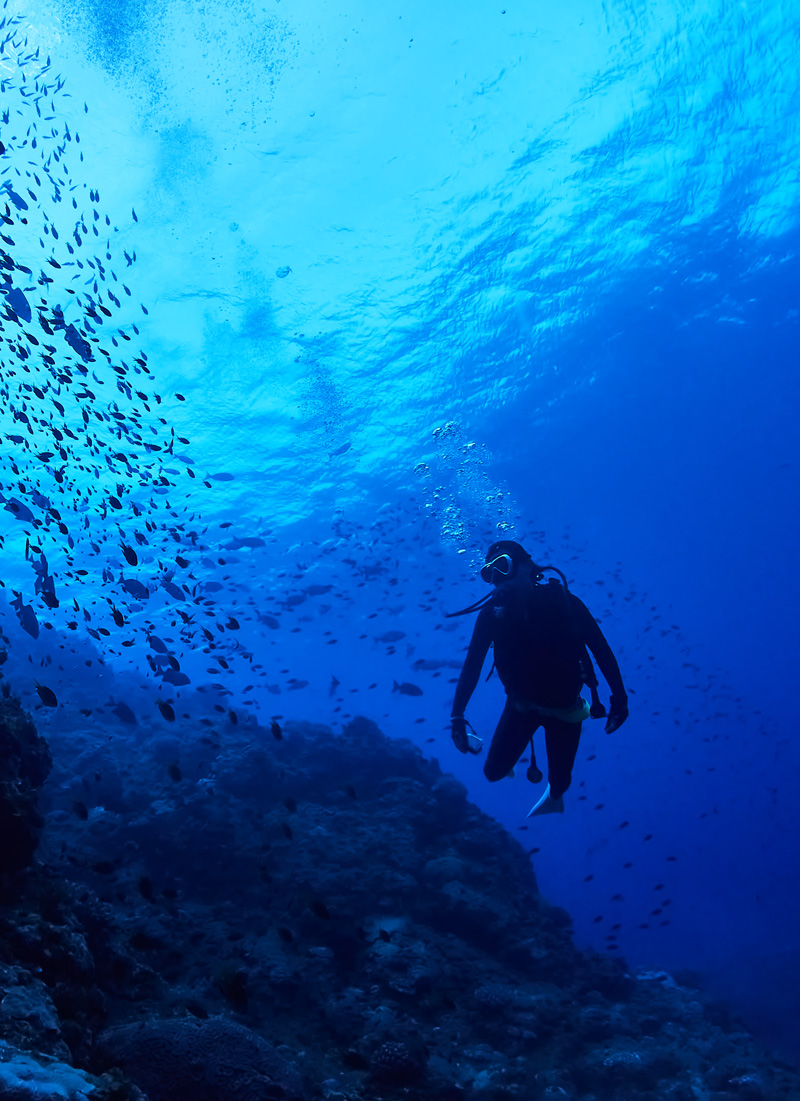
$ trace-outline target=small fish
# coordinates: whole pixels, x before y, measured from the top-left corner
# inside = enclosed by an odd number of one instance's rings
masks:
[[[154,894],[154,890],[152,882],[148,876],[141,876],[138,881],[138,889],[143,898],[149,901],[153,899]]]
[[[187,674],[179,671],[177,672],[172,669],[168,669],[164,674],[162,678],[163,682],[177,686],[182,686],[191,683],[190,679]]]
[[[77,818],[83,821],[88,820],[89,814],[87,806],[82,802],[78,800],[73,800],[72,807],[73,811]]]
[[[136,716],[130,707],[123,702],[118,702],[112,706],[112,711],[122,722],[134,725],[137,724]],[[113,703],[113,698],[111,702]]]
[[[329,911],[324,902],[320,900],[312,900],[309,905],[310,908],[314,914],[323,920],[330,920],[331,916]]]
[[[391,942],[391,933],[386,930],[382,928],[379,928],[378,933],[378,937],[383,941],[387,943]]]
[[[271,723],[270,730],[273,737],[277,740],[282,740],[283,736],[281,727],[277,721],[273,720]]]
[[[21,593],[14,590],[15,600],[11,601],[11,606],[15,608],[18,620],[23,629],[34,638],[37,638],[39,634],[39,624],[35,613],[31,605],[24,604]]]
[[[286,943],[293,943],[294,937],[292,933],[288,928],[284,927],[280,927],[277,931],[280,938]]]
[[[412,683],[406,682],[399,683],[394,680],[392,692],[396,691],[402,694],[415,697],[423,695],[423,691],[419,687]]]
[[[144,600],[148,599],[150,594],[148,588],[140,582],[132,578],[127,578],[122,583],[122,588],[126,591],[136,600]]]
[[[177,783],[182,781],[182,774],[180,768],[177,763],[171,763],[168,768],[168,774],[171,780]]]
[[[381,635],[376,637],[376,641],[384,643],[392,643],[400,640],[406,637],[406,633],[399,630],[391,630]]]
[[[54,692],[49,688],[36,682],[34,682],[39,696],[45,706],[54,708],[58,706],[57,698]]]
[[[168,702],[157,701],[158,708],[161,714],[166,720],[171,722],[175,720],[175,713],[173,708]]]
[[[344,789],[348,796],[355,800],[359,798],[355,789],[352,785],[346,785]]]
[[[286,822],[282,822],[282,829],[284,834],[289,841],[293,840],[293,832],[290,826]]]
[[[297,804],[296,800],[292,797],[288,797],[284,800],[284,804],[290,813],[295,813],[297,810]]]

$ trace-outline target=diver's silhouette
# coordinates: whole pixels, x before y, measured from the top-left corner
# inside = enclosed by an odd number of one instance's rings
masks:
[[[529,813],[536,814],[563,811],[563,796],[570,784],[584,718],[606,716],[597,693],[597,679],[588,650],[592,653],[612,692],[605,730],[610,734],[628,718],[627,697],[616,658],[589,610],[568,588],[564,576],[553,567],[536,565],[521,545],[507,539],[490,545],[480,577],[495,587],[493,593],[454,616],[480,609],[466,658],[457,684],[451,718],[451,737],[459,752],[479,752],[480,745],[463,714],[476,686],[489,648],[494,647],[494,665],[507,694],[506,704],[494,734],[483,770],[488,780],[497,781],[508,775],[529,743],[532,751],[527,776],[534,784],[543,778],[533,753],[533,734],[541,725],[544,729],[549,779],[544,795]],[[579,695],[584,684],[591,688],[592,706]],[[562,580],[544,581],[544,570],[557,572]]]

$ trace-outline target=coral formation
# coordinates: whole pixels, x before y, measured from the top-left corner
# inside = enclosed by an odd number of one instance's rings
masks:
[[[125,1070],[147,1093],[151,1101],[217,1101],[221,1098],[236,1098],[240,1101],[268,1101],[273,1098],[285,1101],[304,1101],[312,1095],[301,1077],[268,1042],[246,1027],[221,1017],[204,1020],[156,1020],[113,1028],[101,1034],[98,1041],[100,1051]]]
[[[517,842],[466,799],[462,788],[409,743],[387,739],[373,723],[361,718],[337,734],[321,726],[284,723],[282,740],[271,738],[254,723],[216,740],[187,728],[180,750],[181,780],[169,774],[176,748],[145,726],[116,745],[113,783],[86,778],[84,816],[71,812],[77,762],[96,761],[107,736],[87,728],[49,737],[59,749],[42,801],[50,810],[37,864],[6,878],[0,914],[0,1026],[13,1051],[80,1068],[95,1087],[89,1101],[146,1097],[151,1101],[241,1101],[247,1097],[339,1101],[458,1101],[619,1101],[759,1101],[772,1096],[800,1101],[800,1076],[764,1053],[735,1019],[699,990],[681,984],[664,972],[632,972],[622,960],[575,948],[569,915],[541,897],[529,858]]]
[[[16,698],[4,695],[0,699],[0,835],[2,842],[0,849],[0,875],[17,872],[30,864],[37,846],[43,822],[37,808],[37,792],[46,780],[52,764],[48,746]]]

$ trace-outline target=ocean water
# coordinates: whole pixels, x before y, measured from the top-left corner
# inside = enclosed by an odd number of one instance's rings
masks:
[[[119,702],[178,736],[201,687],[229,722],[314,720],[334,726],[364,713],[391,735],[410,738],[467,784],[471,797],[529,846],[542,892],[573,915],[577,940],[646,966],[691,970],[732,1003],[771,1045],[791,1055],[800,1051],[796,701],[798,546],[796,435],[800,266],[798,135],[800,11],[792,3],[652,2],[320,4],[308,0],[7,3],[0,32],[2,271],[0,394],[3,673],[45,731],[112,717]],[[490,786],[477,757],[461,758],[450,745],[447,716],[473,621],[443,617],[484,594],[477,572],[489,541],[517,537],[537,559],[558,565],[598,619],[618,658],[630,697],[630,720],[611,737],[587,721],[565,815],[527,822],[536,793],[523,774]],[[467,715],[487,741],[503,703],[496,677],[478,688]]]

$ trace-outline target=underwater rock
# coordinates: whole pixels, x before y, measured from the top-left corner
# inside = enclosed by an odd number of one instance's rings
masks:
[[[16,1050],[4,1041],[0,1040],[0,1097],[9,1101],[83,1101],[90,1097],[93,1101],[98,1097],[97,1091],[98,1082],[83,1072],[56,1060],[39,1059]]]
[[[410,743],[389,739],[373,724],[360,719],[341,731],[286,720],[279,741],[254,723],[213,737],[188,726],[180,746],[180,784],[168,775],[177,747],[159,736],[114,744],[125,799],[83,818],[56,804],[34,866],[0,887],[0,1026],[18,1049],[44,1052],[95,1073],[110,1065],[121,1089],[145,1091],[150,1101],[301,1098],[437,1101],[541,1101],[698,1101],[760,1101],[759,1094],[800,1101],[798,1077],[779,1070],[735,1022],[694,987],[682,987],[665,972],[630,972],[623,960],[575,948],[569,914],[540,896],[528,853]],[[72,740],[57,736],[57,789],[70,795],[70,776],[85,777],[89,802],[102,765],[81,733]]]
[[[0,1098],[4,1101],[148,1101],[135,1086],[118,1080],[112,1075],[94,1076],[63,1061],[38,1053],[23,1052],[5,1041],[0,1039]]]
[[[7,1037],[14,1025],[28,1025],[37,1031],[56,1037],[60,1035],[60,1022],[48,990],[41,981],[34,980],[23,985],[4,986],[5,992],[0,1000],[0,1026]]]
[[[444,775],[432,786],[432,792],[439,805],[442,820],[448,824],[450,828],[462,826],[468,819],[471,806],[468,800],[466,787],[455,777],[448,775]]]
[[[578,1059],[572,1070],[572,1077],[578,1087],[585,1090],[592,1090],[601,1095],[633,1095],[635,1091],[656,1089],[660,1083],[668,1085],[679,1077],[683,1068],[681,1060],[670,1044],[645,1037],[640,1043],[616,1041],[608,1045],[591,1049]]]
[[[0,836],[3,842],[0,848],[0,875],[19,872],[30,864],[37,846],[44,821],[37,808],[37,794],[48,775],[52,762],[48,744],[38,733],[29,715],[24,712],[18,699],[11,697],[0,697]]]
[[[172,1019],[122,1026],[108,1030],[99,1037],[99,1045],[109,1058],[120,1065],[135,1083],[147,1093],[150,1101],[246,1101],[304,1101],[314,1095],[301,1076],[275,1048],[250,1029],[222,1018],[211,1018],[205,1021]]]
[[[420,1081],[424,1075],[425,1069],[424,1059],[420,1046],[415,1050],[402,1041],[387,1041],[382,1043],[375,1053],[370,1066],[371,1075],[376,1084],[393,1087],[404,1087],[412,1085]]]

